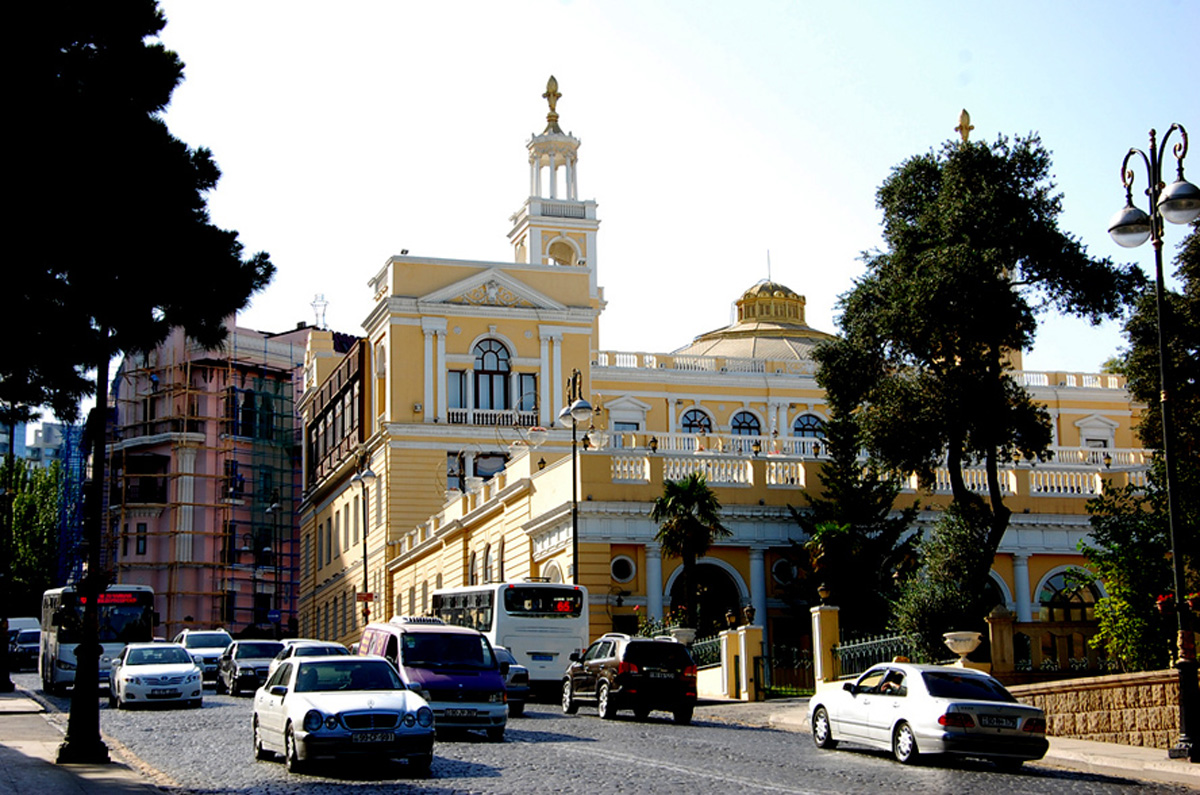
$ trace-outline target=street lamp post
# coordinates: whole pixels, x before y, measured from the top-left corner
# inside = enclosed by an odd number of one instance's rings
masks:
[[[558,422],[565,427],[571,427],[572,433],[572,584],[579,584],[579,539],[578,516],[578,424],[592,417],[592,407],[582,396],[581,372],[576,368],[567,384],[567,405],[559,412]]]
[[[352,484],[356,483],[360,487],[362,506],[362,541],[363,563],[363,602],[362,613],[364,626],[370,622],[370,602],[367,595],[370,594],[368,564],[368,488],[376,480],[377,476],[369,467],[366,456],[364,454],[359,470],[351,479]]]
[[[1183,598],[1185,582],[1177,522],[1179,515],[1175,460],[1172,449],[1171,384],[1167,344],[1168,335],[1164,296],[1163,241],[1164,219],[1177,224],[1188,224],[1200,216],[1200,189],[1183,178],[1183,162],[1188,146],[1187,132],[1181,125],[1173,124],[1158,145],[1154,128],[1149,131],[1150,144],[1148,153],[1132,147],[1125,156],[1121,168],[1122,183],[1126,190],[1126,206],[1111,219],[1109,231],[1115,242],[1124,247],[1136,247],[1151,239],[1155,255],[1155,296],[1158,332],[1161,426],[1167,497],[1168,530],[1171,549],[1177,622],[1180,734],[1176,744],[1169,751],[1169,757],[1197,761],[1197,752],[1192,727],[1200,697],[1197,681],[1197,664],[1191,612]],[[1149,214],[1134,206],[1132,196],[1134,176],[1129,163],[1137,155],[1147,165]],[[1182,140],[1171,149],[1177,163],[1177,178],[1171,185],[1164,185],[1162,170],[1168,140],[1177,129]]]

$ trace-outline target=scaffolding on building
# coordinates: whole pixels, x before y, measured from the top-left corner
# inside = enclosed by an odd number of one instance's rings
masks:
[[[127,358],[119,371],[115,402],[117,420],[109,446],[109,549],[117,581],[151,583],[160,597],[160,614],[168,635],[184,628],[222,626],[239,635],[283,635],[295,626],[298,583],[298,531],[294,519],[299,497],[299,437],[294,398],[300,387],[305,347],[304,334],[268,335],[233,329],[223,351],[208,352],[179,336],[147,355]]]
[[[59,485],[58,548],[56,584],[72,584],[82,579],[84,568],[84,557],[81,553],[84,527],[84,495],[89,451],[84,446],[83,425],[63,425],[62,430],[62,443],[60,449],[61,470]]]

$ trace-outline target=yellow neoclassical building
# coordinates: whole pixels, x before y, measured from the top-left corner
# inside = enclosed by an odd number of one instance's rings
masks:
[[[661,617],[670,606],[681,564],[661,556],[649,512],[665,481],[702,470],[724,506],[723,519],[733,535],[717,544],[701,562],[705,607],[710,616],[753,605],[771,640],[794,642],[808,631],[807,609],[789,596],[793,570],[785,551],[804,536],[788,508],[805,504],[800,490],[817,488],[828,405],[814,378],[813,346],[831,335],[806,324],[804,296],[776,282],[751,284],[738,301],[735,323],[700,335],[671,353],[603,351],[596,344],[605,298],[599,279],[596,202],[579,198],[579,140],[559,127],[553,78],[544,95],[551,105],[545,130],[528,141],[529,193],[511,220],[512,261],[494,262],[403,255],[391,257],[370,281],[370,305],[363,336],[345,354],[328,332],[312,334],[301,410],[305,430],[299,611],[300,634],[356,642],[365,618],[427,613],[433,589],[530,577],[584,584],[589,589],[591,634],[635,628],[639,616]],[[1145,460],[1132,430],[1139,408],[1131,402],[1120,377],[1104,374],[1018,372],[1054,421],[1054,458],[1049,464],[1015,463],[1003,472],[1006,501],[1014,515],[991,572],[996,595],[1022,621],[1036,620],[1055,599],[1066,567],[1083,562],[1076,549],[1089,530],[1085,504],[1106,479],[1144,478]],[[572,431],[555,423],[573,388],[592,406],[572,454]],[[922,492],[919,526],[927,526],[949,499],[949,480],[941,472],[932,492]]]

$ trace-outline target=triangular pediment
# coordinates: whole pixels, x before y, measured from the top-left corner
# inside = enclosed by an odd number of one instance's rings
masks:
[[[493,268],[479,273],[429,294],[419,299],[421,303],[455,304],[477,306],[490,306],[553,310],[565,310],[565,306],[498,268]]]

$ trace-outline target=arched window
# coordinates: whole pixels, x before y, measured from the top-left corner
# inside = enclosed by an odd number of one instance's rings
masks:
[[[685,433],[697,433],[710,434],[712,431],[712,422],[708,415],[701,410],[697,409],[690,409],[683,414],[681,421],[681,430]]]
[[[484,582],[493,582],[493,571],[491,546],[489,543],[485,548],[483,563],[483,570]]]
[[[1095,584],[1083,582],[1077,577],[1068,572],[1059,572],[1046,580],[1038,594],[1041,621],[1060,622],[1090,621],[1094,619],[1094,606],[1101,595]]]
[[[474,368],[476,408],[483,410],[507,410],[510,406],[510,390],[509,386],[510,370],[510,353],[504,345],[493,339],[484,339],[475,346],[475,361]]]
[[[479,580],[478,557],[476,553],[472,551],[469,561],[469,585],[475,585],[479,584]]]
[[[731,428],[732,434],[738,436],[757,436],[761,435],[761,425],[757,416],[747,411],[740,411],[732,418]]]
[[[823,438],[826,436],[824,422],[817,416],[810,414],[805,414],[796,418],[793,424],[793,437]]]

